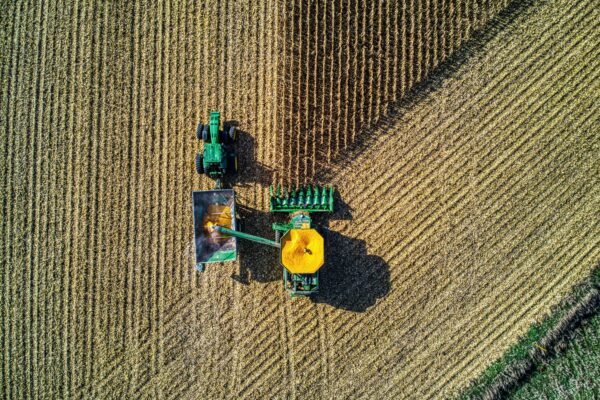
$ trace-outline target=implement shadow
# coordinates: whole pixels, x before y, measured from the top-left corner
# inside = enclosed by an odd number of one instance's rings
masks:
[[[233,280],[246,285],[253,281],[264,283],[282,280],[282,271],[279,262],[279,252],[276,248],[243,239],[237,239],[238,252],[239,274],[231,276]],[[240,224],[239,228],[242,232],[274,240],[274,233],[271,228],[271,224],[275,217],[269,213],[246,207],[240,205],[236,205],[238,215]]]
[[[314,215],[314,222],[320,232],[324,235],[326,247],[326,263],[320,270],[320,292],[312,298],[315,303],[328,304],[336,308],[357,312],[365,312],[369,308],[375,305],[378,299],[385,297],[390,291],[390,267],[381,257],[368,254],[365,241],[349,237],[329,229],[327,224],[331,220],[352,220],[352,210],[336,190],[335,197],[335,210],[333,215]]]
[[[390,292],[390,275],[389,266],[381,257],[368,254],[365,241],[348,237],[328,229],[324,229],[326,244],[326,265],[320,269],[320,289],[318,294],[313,297],[313,302],[328,304],[336,308],[357,312],[365,312],[369,308],[375,305],[378,299],[385,297]]]
[[[237,139],[235,143],[235,149],[238,159],[238,170],[236,175],[230,179],[229,186],[233,187],[234,183],[241,186],[246,186],[258,183],[263,186],[269,186],[273,181],[274,171],[256,159],[256,146],[254,137],[248,132],[241,129],[238,121],[234,120],[228,120],[223,123],[225,129],[231,126],[236,126],[237,130]]]
[[[364,312],[370,307],[376,304],[377,300],[386,296],[390,289],[390,278],[389,265],[380,257],[368,254],[365,241],[348,237],[327,228],[329,219],[348,220],[352,219],[351,211],[348,205],[336,194],[336,210],[333,215],[312,214],[314,225],[325,238],[326,250],[326,264],[320,269],[320,292],[311,299],[316,303],[328,304],[336,308],[357,312]],[[282,268],[279,262],[279,249],[249,241],[237,239],[239,258],[239,274],[232,275],[232,279],[246,285],[252,281],[263,283],[283,280]],[[272,222],[287,222],[289,215],[268,213],[238,205],[237,210],[240,220],[240,230],[246,233],[268,238],[275,235],[270,227]]]

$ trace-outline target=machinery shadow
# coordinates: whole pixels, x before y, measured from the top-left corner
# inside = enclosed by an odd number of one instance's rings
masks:
[[[390,291],[390,277],[389,266],[381,257],[368,254],[365,241],[349,237],[329,229],[329,220],[352,220],[351,209],[336,193],[334,214],[312,213],[314,227],[324,236],[326,247],[326,264],[320,269],[320,292],[311,299],[316,303],[328,304],[336,308],[357,312],[364,312]],[[252,281],[262,283],[282,281],[282,268],[279,261],[279,253],[278,249],[246,240],[237,239],[239,272],[230,277],[238,282],[247,285]],[[240,231],[268,238],[275,237],[270,225],[274,222],[287,222],[289,214],[273,214],[243,206],[236,204]]]
[[[318,294],[313,297],[313,302],[328,304],[336,308],[357,312],[365,312],[369,308],[375,305],[378,299],[385,297],[390,290],[390,273],[389,266],[381,257],[368,254],[365,241],[345,236],[337,232],[327,229],[323,229],[326,242],[326,265],[320,269],[320,289]]]
[[[238,127],[237,132],[236,153],[238,157],[238,171],[236,175],[230,178],[232,188],[236,184],[243,186],[251,184],[258,183],[264,186],[268,186],[273,182],[274,171],[258,161],[255,154],[255,139],[250,133],[239,128],[239,123],[234,120],[228,120],[223,123],[224,127],[234,126]]]
[[[282,271],[279,262],[279,254],[278,249],[272,247],[242,239],[237,239],[238,252],[239,274],[230,276],[236,281],[243,284],[249,284],[251,280],[257,282],[264,283],[282,280]],[[274,220],[274,216],[269,213],[246,207],[237,204],[236,207],[240,225],[238,229],[246,233],[268,238],[274,239],[274,233],[271,228],[271,224]]]

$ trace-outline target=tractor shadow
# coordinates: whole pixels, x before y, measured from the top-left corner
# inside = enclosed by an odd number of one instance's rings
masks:
[[[223,123],[224,127],[236,126],[238,138],[235,144],[235,150],[238,157],[238,170],[236,175],[230,178],[229,186],[234,187],[235,185],[246,186],[258,183],[264,186],[269,186],[273,181],[274,171],[263,164],[256,159],[256,146],[254,137],[250,133],[239,128],[239,121],[232,120],[228,120]]]

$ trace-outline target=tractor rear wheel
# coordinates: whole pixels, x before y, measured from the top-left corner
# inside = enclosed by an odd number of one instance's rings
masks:
[[[195,159],[195,163],[196,171],[198,174],[203,174],[204,172],[203,161],[203,157],[201,154],[197,154]]]
[[[228,156],[227,165],[227,170],[230,175],[236,174],[238,171],[238,159],[237,155],[230,155]]]
[[[202,123],[199,123],[197,127],[196,134],[197,139],[199,140],[203,140],[203,136],[204,126]]]
[[[223,131],[219,131],[219,142],[226,145],[229,144],[229,139],[225,130],[221,130]]]

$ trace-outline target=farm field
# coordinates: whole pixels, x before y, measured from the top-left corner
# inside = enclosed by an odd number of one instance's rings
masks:
[[[600,377],[597,369],[589,367],[600,364],[600,349],[597,345],[600,341],[600,316],[597,315],[579,330],[568,346],[564,353],[546,363],[523,385],[510,397],[514,399],[526,399],[547,397],[552,398],[596,398],[600,393],[600,388],[598,384]]]
[[[557,305],[553,306],[549,314],[531,324],[527,331],[498,359],[491,364],[456,398],[465,399],[534,398],[596,398],[594,394],[600,390],[600,382],[597,371],[590,367],[597,364],[596,360],[598,349],[596,337],[598,333],[598,317],[600,313],[600,265],[597,265],[589,276],[574,287]]]
[[[600,10],[593,1],[492,1],[418,0],[358,8],[348,1],[175,1],[150,9],[142,3],[88,1],[3,2],[0,7],[0,218],[2,272],[0,276],[0,393],[6,398],[445,398],[463,389],[587,274],[600,258],[600,148],[598,104],[600,92]],[[241,242],[239,263],[211,265],[202,276],[193,269],[191,191],[211,188],[211,181],[194,174],[195,128],[215,108],[240,124],[241,171],[235,186],[248,232],[269,236],[268,185],[272,183],[332,183],[339,191],[335,214],[320,221],[329,228],[329,264],[324,268],[322,292],[315,301],[289,299],[283,290],[276,252]]]

